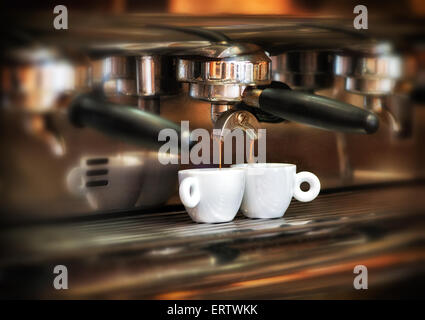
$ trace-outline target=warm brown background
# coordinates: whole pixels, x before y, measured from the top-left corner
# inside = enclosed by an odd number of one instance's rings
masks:
[[[335,14],[351,15],[354,7],[359,4],[366,5],[371,13],[380,15],[409,16],[425,16],[425,1],[421,0],[409,0],[405,1],[393,0],[382,1],[378,0],[366,0],[362,1],[352,0],[345,1],[323,0],[234,0],[211,0],[207,1],[193,0],[157,0],[153,1],[123,0],[94,0],[90,1],[80,0],[43,1],[21,0],[12,1],[8,0],[3,2],[0,6],[4,9],[9,9],[21,11],[36,10],[46,10],[60,4],[68,6],[70,8],[87,11],[115,13],[132,12],[141,12],[146,13],[161,12],[204,15],[213,14],[274,14],[331,15]]]

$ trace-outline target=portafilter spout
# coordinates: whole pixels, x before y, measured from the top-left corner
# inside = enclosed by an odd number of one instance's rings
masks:
[[[221,114],[214,124],[213,136],[224,140],[226,136],[236,129],[240,129],[246,133],[248,137],[252,140],[258,140],[258,129],[259,125],[258,121],[255,116],[251,113],[247,111],[243,110],[230,110]]]

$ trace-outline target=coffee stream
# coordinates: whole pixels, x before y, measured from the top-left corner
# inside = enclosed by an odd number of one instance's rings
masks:
[[[254,163],[254,144],[255,140],[251,139],[250,140],[250,149],[249,156],[247,160],[248,160],[248,163]]]
[[[221,137],[217,138],[219,139],[219,145],[218,143],[219,149],[219,169],[221,169],[222,165],[221,166],[222,152],[222,141],[223,141]]]

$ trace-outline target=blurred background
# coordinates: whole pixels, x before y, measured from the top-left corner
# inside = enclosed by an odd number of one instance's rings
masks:
[[[87,3],[86,1],[62,1],[60,4],[85,12],[124,13],[138,12],[143,13],[166,13],[203,15],[234,14],[260,15],[264,14],[273,15],[307,15],[311,16],[328,15],[342,15],[351,17],[352,12],[354,7],[359,4],[366,5],[373,15],[381,15],[390,14],[394,16],[410,17],[415,16],[423,16],[425,11],[423,1],[417,0],[411,0],[405,1],[401,6],[399,1],[389,0],[383,5],[381,1],[373,0],[363,1],[360,3],[356,1],[312,0],[290,1],[292,0],[266,0],[261,2],[250,0],[245,1],[239,0],[231,1],[217,0],[205,2],[192,0],[148,1],[127,0],[93,1]],[[3,2],[2,6],[9,9],[20,11],[24,8],[28,10],[48,10],[59,4],[54,1],[43,1],[43,3],[37,3],[27,0],[21,0],[19,1],[7,1]]]

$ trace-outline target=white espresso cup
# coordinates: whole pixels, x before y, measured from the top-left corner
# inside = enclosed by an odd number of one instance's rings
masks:
[[[243,168],[245,172],[245,190],[241,208],[244,215],[250,218],[273,218],[282,217],[290,204],[292,197],[302,202],[306,202],[314,200],[320,192],[320,182],[316,175],[307,171],[296,173],[296,165],[292,164],[278,163],[254,163],[252,164],[240,164],[231,166],[234,168]],[[303,182],[307,182],[310,186],[309,191],[302,191],[300,187]]]
[[[227,222],[233,220],[237,213],[240,207],[244,193],[245,183],[245,173],[243,169],[239,168],[208,168],[204,169],[194,169],[182,170],[178,172],[179,180],[179,192],[180,198],[188,213],[194,222],[207,223],[216,223]]]

